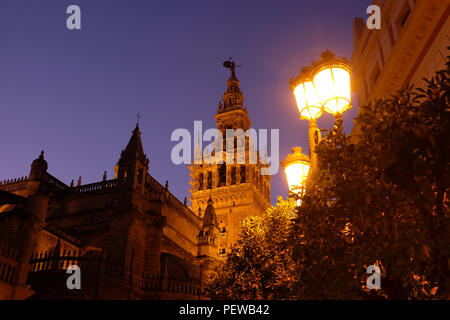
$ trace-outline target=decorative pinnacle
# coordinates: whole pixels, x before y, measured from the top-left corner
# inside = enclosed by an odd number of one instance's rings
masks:
[[[323,51],[321,54],[320,58],[324,60],[331,59],[337,56],[336,55],[336,54],[327,49],[328,50]]]
[[[311,67],[316,68],[321,65],[329,63],[336,63],[346,65],[351,70],[350,63],[347,58],[343,57],[338,57],[336,54],[329,50],[326,50],[321,53],[319,61],[314,61],[311,63]]]
[[[296,146],[298,147],[294,147],[291,149],[294,154],[296,153],[301,154],[303,149],[302,147]]]
[[[139,112],[136,114],[137,120],[137,125],[139,125],[141,118],[142,117],[140,113]]]

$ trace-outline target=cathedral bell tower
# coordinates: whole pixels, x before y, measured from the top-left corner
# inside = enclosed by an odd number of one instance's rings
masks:
[[[223,135],[224,160],[222,164],[217,163],[209,164],[202,161],[189,167],[191,174],[191,210],[202,218],[202,214],[209,204],[209,198],[213,201],[219,229],[218,241],[217,245],[220,257],[224,257],[227,250],[238,238],[243,220],[248,217],[261,215],[270,205],[270,175],[261,175],[262,165],[258,158],[256,163],[250,161],[249,152],[253,150],[259,155],[249,135],[244,134],[244,143],[237,143],[236,135],[234,135],[234,147],[231,155],[226,153],[231,150],[226,150],[227,129],[239,130],[245,133],[250,129],[251,123],[247,110],[244,104],[244,96],[240,89],[240,84],[235,72],[236,65],[234,61],[225,61],[224,66],[230,70],[231,74],[226,84],[226,90],[218,107],[215,117],[217,128]],[[237,150],[244,151],[240,153],[245,155],[245,162],[237,161]],[[226,159],[234,158],[232,162]]]

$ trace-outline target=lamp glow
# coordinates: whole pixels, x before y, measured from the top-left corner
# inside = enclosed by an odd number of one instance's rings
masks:
[[[308,157],[302,153],[302,147],[296,147],[292,149],[293,154],[288,155],[285,161],[282,161],[282,165],[287,177],[288,183],[289,192],[301,196],[304,194],[306,181],[310,168],[310,162]]]
[[[351,91],[350,87],[351,71],[350,66],[344,58],[338,58],[332,53],[326,50],[321,56],[321,60],[315,63],[315,68],[312,73],[313,83],[316,89],[324,110],[325,111],[334,115],[342,115],[344,112],[352,107],[351,102]]]

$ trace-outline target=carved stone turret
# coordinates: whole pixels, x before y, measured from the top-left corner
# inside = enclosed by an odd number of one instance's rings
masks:
[[[210,197],[203,216],[202,221],[202,228],[197,238],[198,242],[198,253],[197,260],[201,267],[202,272],[201,277],[203,282],[206,281],[210,273],[216,265],[219,255],[218,243],[219,227],[218,223],[217,218],[213,204],[212,198]]]
[[[32,162],[28,181],[26,185],[26,192],[22,195],[30,196],[43,191],[43,187],[45,186],[44,181],[46,177],[47,173],[48,166],[47,162],[44,158],[44,151],[41,151],[40,156]]]
[[[48,167],[48,163],[47,162],[44,158],[44,151],[42,150],[39,157],[32,162],[31,168],[29,176],[29,180],[33,181],[42,179],[43,175],[47,172]]]
[[[199,256],[207,256],[213,258],[217,258],[218,254],[217,241],[219,229],[217,218],[213,204],[212,198],[210,197],[207,204],[204,215],[202,219],[202,228],[198,236]]]

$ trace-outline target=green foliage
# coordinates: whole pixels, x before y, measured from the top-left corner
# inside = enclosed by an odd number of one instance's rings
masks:
[[[393,299],[448,298],[450,293],[450,218],[448,206],[449,176],[450,58],[446,69],[439,72],[430,81],[425,89],[408,88],[387,99],[378,99],[373,105],[361,106],[353,135],[349,137],[336,127],[326,135],[317,148],[320,168],[311,179],[293,228],[290,241],[297,267],[295,289],[299,297],[317,299],[389,298]],[[382,269],[381,291],[368,291],[365,287],[367,265],[378,264]]]
[[[294,266],[292,259],[292,253],[288,245],[289,230],[295,213],[295,203],[291,200],[284,201],[279,197],[277,205],[271,207],[260,217],[250,217],[244,221],[239,240],[231,249],[226,258],[217,268],[206,288],[207,294],[214,299],[231,299],[235,300],[262,299],[287,299],[292,297],[291,288],[294,282],[293,275]]]

